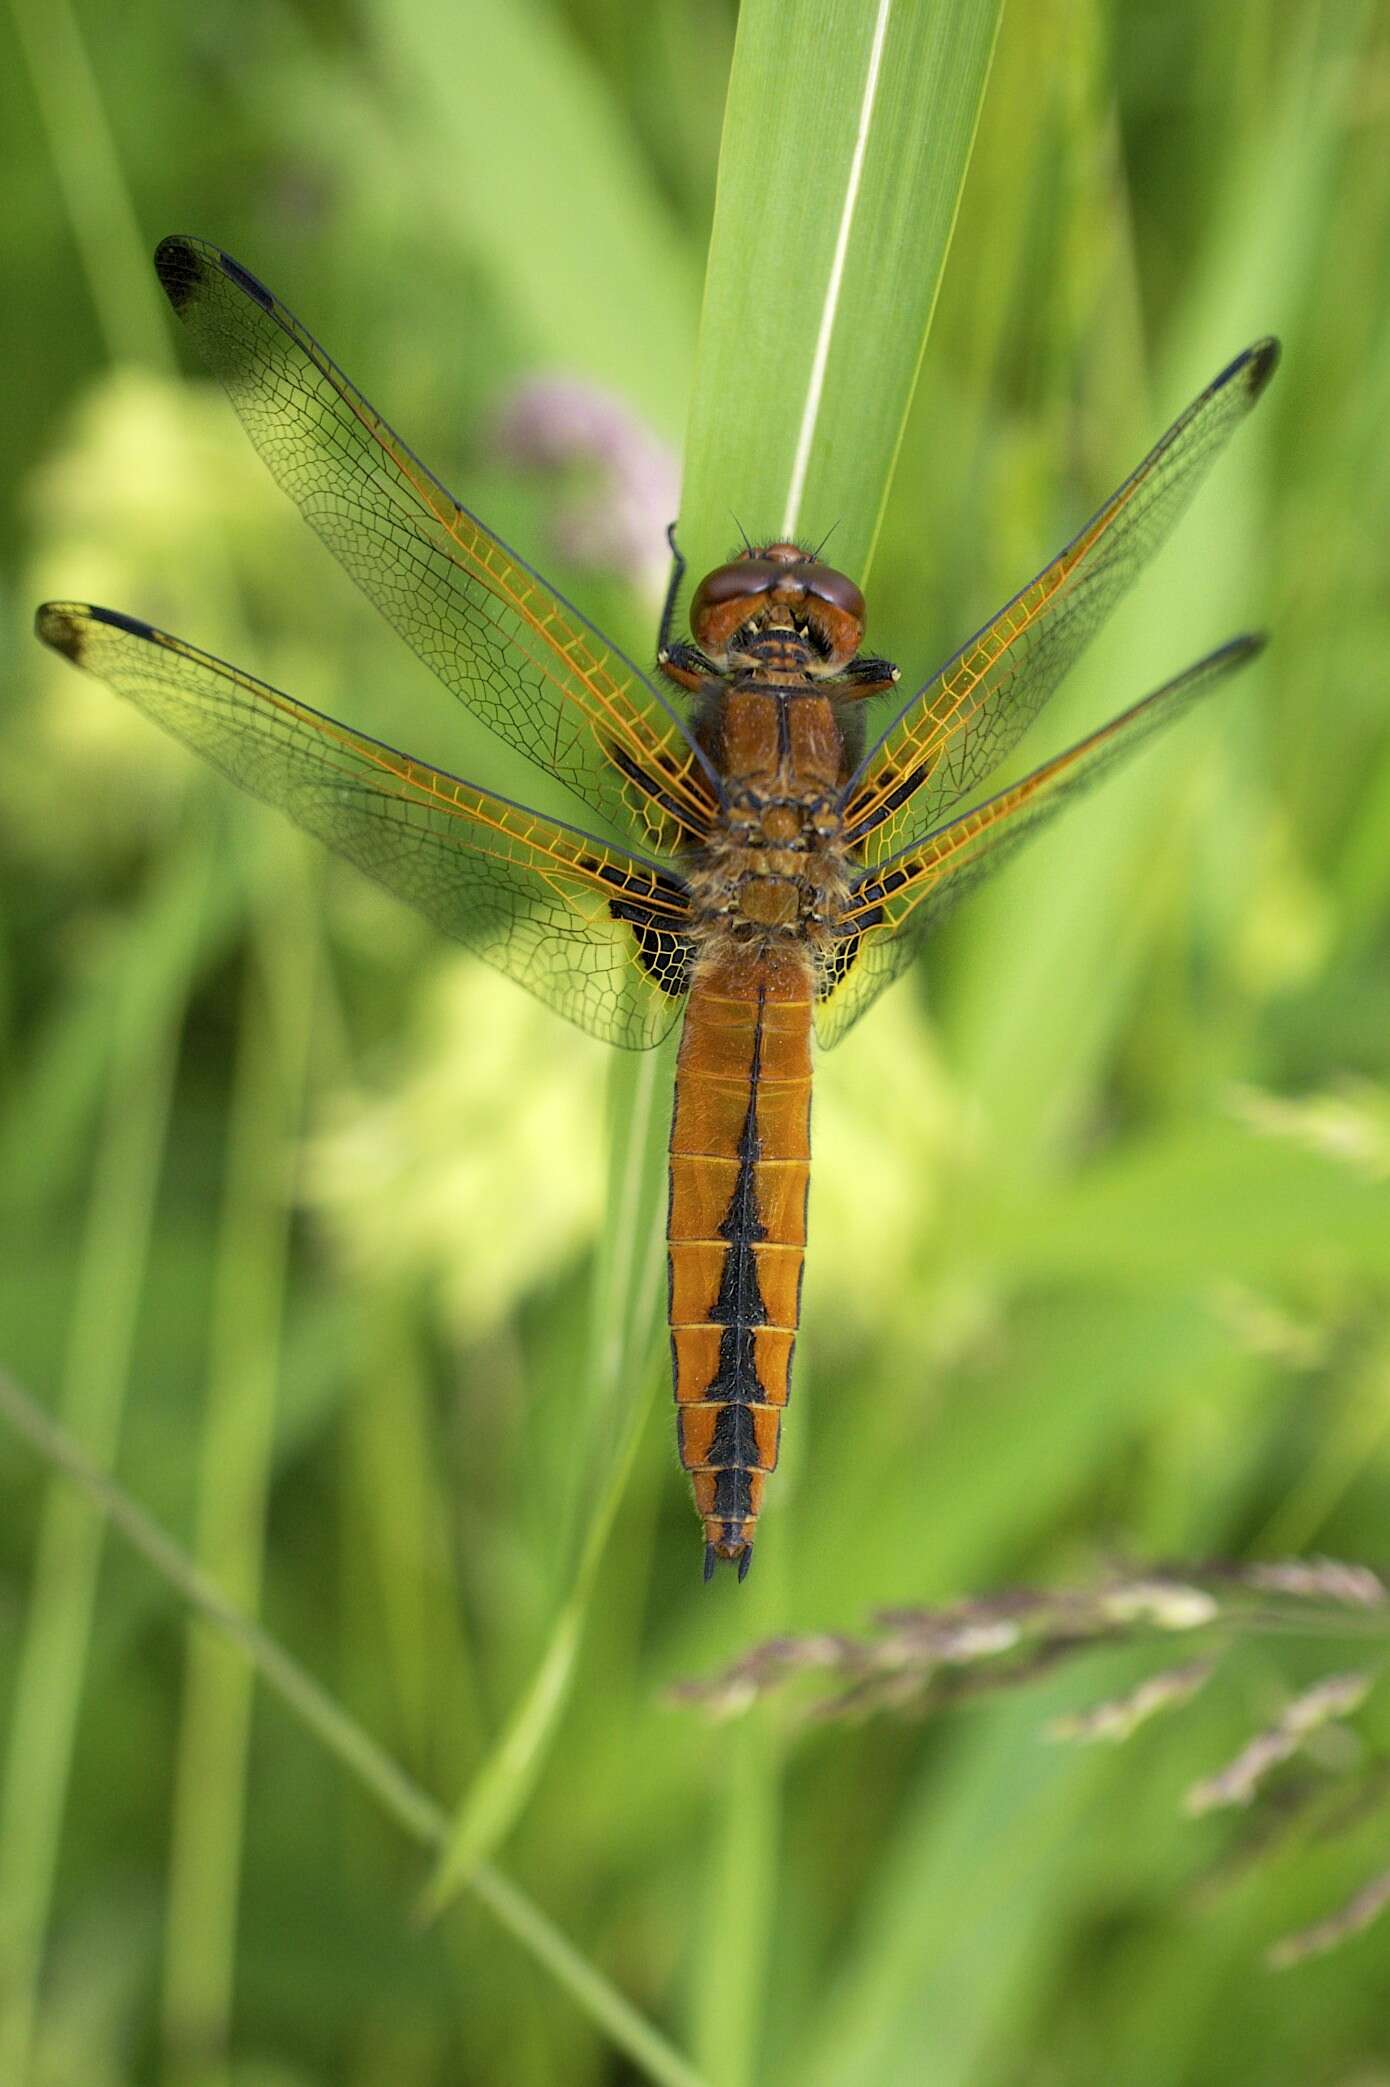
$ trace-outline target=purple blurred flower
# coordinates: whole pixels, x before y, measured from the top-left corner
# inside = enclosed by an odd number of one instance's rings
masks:
[[[494,427],[493,444],[503,459],[553,477],[582,470],[585,484],[558,503],[553,524],[553,538],[563,557],[580,568],[625,579],[659,601],[670,563],[665,531],[679,510],[680,474],[677,454],[618,396],[582,379],[557,374],[529,379],[516,386],[501,407]]]

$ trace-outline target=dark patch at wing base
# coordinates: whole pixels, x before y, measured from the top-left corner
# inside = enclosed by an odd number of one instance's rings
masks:
[[[883,916],[880,910],[872,908],[857,915],[857,927],[840,936],[830,949],[822,954],[816,969],[816,995],[819,1002],[827,1002],[845,982],[859,958],[866,932],[882,923]],[[857,903],[863,886],[856,889],[852,903]]]
[[[1257,656],[1265,643],[1258,635],[1243,635],[1227,643],[1031,774],[961,815],[859,880],[846,909],[847,935],[863,941],[856,959],[833,976],[824,971],[815,1015],[822,1046],[835,1043],[914,958],[926,936],[964,894],[1008,860],[1017,848],[1052,820],[1065,805],[1094,786],[1156,733],[1170,726],[1208,692]]]
[[[642,969],[662,992],[673,999],[682,1000],[689,990],[693,949],[687,939],[674,933],[639,904],[615,899],[608,902],[611,917],[632,929],[637,959]]]
[[[675,999],[683,998],[689,988],[693,951],[688,939],[671,928],[671,908],[688,908],[689,895],[682,883],[660,876],[642,880],[633,878],[614,865],[587,858],[581,866],[620,895],[610,899],[608,910],[614,920],[632,928],[638,963],[662,992]],[[657,897],[665,903],[659,912],[653,902]]]

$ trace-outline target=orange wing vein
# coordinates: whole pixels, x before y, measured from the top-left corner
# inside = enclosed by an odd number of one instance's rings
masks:
[[[1020,844],[1034,835],[1070,801],[1092,786],[1154,733],[1179,719],[1198,699],[1262,650],[1263,638],[1242,635],[1223,646],[1027,776],[866,872],[858,881],[842,917],[846,937],[840,950],[827,960],[820,984],[817,1031],[823,1045],[838,1041],[880,993],[919,953],[923,940],[968,889],[1002,865]]]
[[[685,890],[660,864],[533,812],[367,737],[163,631],[110,610],[76,603],[48,603],[37,612],[36,632],[46,644],[103,680],[235,782],[281,809],[431,921],[586,1031],[606,1041],[637,1049],[654,1045],[669,1031],[682,1005],[687,965]]]
[[[846,831],[871,863],[882,862],[935,827],[949,809],[1004,759],[1039,713],[1068,669],[1166,537],[1231,434],[1265,388],[1278,362],[1278,342],[1264,338],[1230,363],[1167,431],[1146,458],[1065,548],[910,699],[863,758],[846,794]]]
[[[272,473],[354,580],[452,693],[504,740],[566,786],[583,804],[645,850],[666,851],[707,826],[720,789],[716,775],[676,710],[639,669],[448,493],[279,300],[235,260],[207,242],[174,236],[158,247],[155,267],[171,303],[219,380]],[[632,780],[633,765],[656,780],[659,795]]]

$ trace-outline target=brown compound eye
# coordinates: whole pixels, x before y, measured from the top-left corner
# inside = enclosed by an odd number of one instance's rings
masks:
[[[848,665],[862,646],[866,625],[866,608],[862,592],[847,576],[825,565],[809,561],[798,570],[807,596],[806,619],[818,629],[827,649],[827,665],[836,668]]]
[[[712,658],[721,659],[735,633],[771,601],[786,606],[816,633],[828,669],[848,664],[861,646],[865,625],[865,605],[859,588],[846,576],[810,558],[794,545],[777,543],[750,556],[715,569],[700,584],[691,603],[691,628],[696,641]]]
[[[753,616],[778,583],[786,577],[786,566],[763,557],[752,557],[716,568],[702,580],[692,600],[690,615],[692,633],[697,644],[714,658],[721,657],[734,633]]]

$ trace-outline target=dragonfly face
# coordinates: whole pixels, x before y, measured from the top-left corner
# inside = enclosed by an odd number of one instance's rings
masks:
[[[892,691],[898,670],[861,650],[867,619],[858,586],[793,543],[771,542],[708,574],[692,599],[690,641],[672,641],[678,558],[654,675],[647,675],[447,492],[269,289],[215,246],[175,237],[157,251],[158,278],[271,470],[339,560],[455,698],[567,792],[575,818],[556,821],[366,736],[131,615],[71,601],[43,605],[36,626],[45,643],[103,679],[242,786],[273,803],[453,936],[592,1034],[630,1049],[652,1046],[683,1020],[671,1134],[668,1250],[678,1440],[704,1527],[706,1576],[722,1556],[746,1573],[768,1474],[774,1469],[799,1317],[810,1152],[811,1036],[833,1045],[915,956],[949,906],[1070,800],[1259,650],[1259,639],[1238,637],[1031,774],[962,812],[953,808],[1007,756],[1081,650],[1163,539],[1276,366],[1276,343],[1260,341],[1220,373],[1076,537],[866,740],[864,697]]]
[[[863,596],[853,582],[793,544],[776,543],[707,574],[692,599],[690,618],[694,641],[718,670],[757,665],[769,656],[760,643],[773,631],[789,631],[803,642],[796,664],[811,679],[832,675],[850,663],[862,643],[866,621]]]

